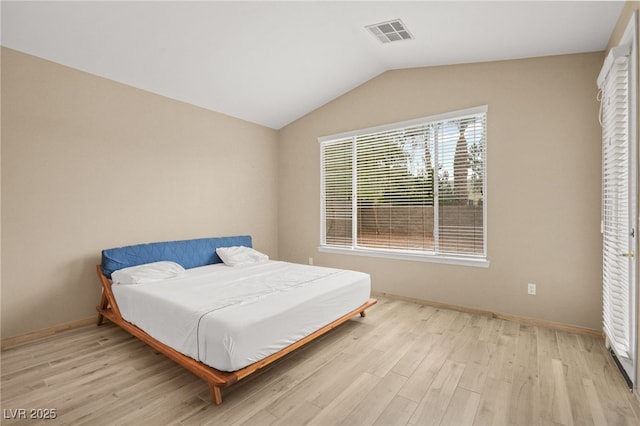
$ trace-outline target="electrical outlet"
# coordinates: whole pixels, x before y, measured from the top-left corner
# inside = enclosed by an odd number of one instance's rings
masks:
[[[531,295],[536,295],[536,284],[532,283],[528,283],[528,294]]]
[[[310,256],[308,260],[309,264],[309,265],[313,265],[313,258],[311,257]]]

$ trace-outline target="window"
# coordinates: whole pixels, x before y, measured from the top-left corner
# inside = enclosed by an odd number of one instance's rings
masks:
[[[602,271],[603,285],[603,329],[607,344],[630,388],[634,388],[637,366],[637,261],[635,257],[638,252],[637,227],[638,203],[637,191],[638,173],[637,153],[638,131],[638,77],[637,12],[634,12],[620,40],[620,44],[609,51],[597,80],[600,104],[600,122],[602,126],[602,215],[601,230],[603,237],[603,267]]]
[[[487,106],[380,127],[320,138],[321,154],[321,209],[322,225],[320,250],[459,263],[486,266],[486,116]]]

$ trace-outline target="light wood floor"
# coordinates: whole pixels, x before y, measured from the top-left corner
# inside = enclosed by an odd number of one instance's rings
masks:
[[[57,418],[45,424],[128,424],[137,425],[188,424],[379,425],[640,425],[640,405],[628,389],[599,339],[384,298],[362,318],[354,319],[256,375],[223,391],[224,404],[215,407],[210,401],[208,385],[113,325],[84,327],[4,350],[1,354],[1,401],[4,424],[18,423],[6,418],[15,409],[56,408]]]

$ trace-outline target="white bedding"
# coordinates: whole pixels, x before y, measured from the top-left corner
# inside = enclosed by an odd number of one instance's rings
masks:
[[[235,371],[266,357],[284,348],[361,306],[370,296],[370,277],[366,273],[274,261],[266,261],[247,266],[233,267],[219,264],[189,269],[181,276],[156,282],[133,285],[113,285],[112,289],[122,317],[140,328],[156,339],[193,358],[222,371]]]

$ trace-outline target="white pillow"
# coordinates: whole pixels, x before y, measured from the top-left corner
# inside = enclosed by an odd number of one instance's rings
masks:
[[[146,283],[160,281],[169,278],[175,277],[182,274],[186,271],[182,266],[175,262],[169,261],[159,261],[125,268],[112,272],[111,276],[113,284],[125,284],[125,285]]]
[[[230,247],[221,247],[216,249],[216,252],[225,264],[229,266],[242,266],[264,261],[270,259],[267,255],[248,247],[242,246],[234,246]]]

